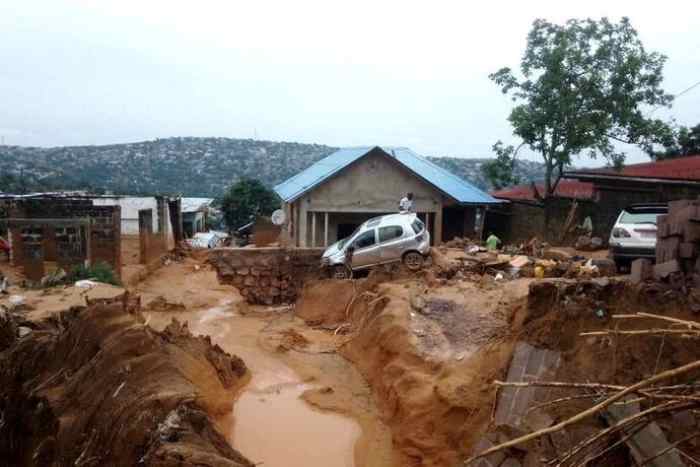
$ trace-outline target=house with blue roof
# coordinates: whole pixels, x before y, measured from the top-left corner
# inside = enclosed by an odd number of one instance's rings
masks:
[[[405,147],[373,147],[345,148],[338,150],[274,188],[282,200],[287,221],[286,227],[294,245],[301,247],[327,246],[351,234],[358,226],[369,218],[398,211],[398,201],[409,192],[414,193],[414,209],[428,227],[435,245],[455,237],[474,237],[481,236],[485,207],[502,202]]]

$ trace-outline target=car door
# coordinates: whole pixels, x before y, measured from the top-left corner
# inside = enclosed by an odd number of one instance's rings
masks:
[[[353,243],[354,250],[352,258],[352,265],[353,269],[365,267],[379,262],[377,251],[378,246],[376,240],[376,229],[372,229],[364,232],[357,236]]]
[[[399,225],[390,225],[381,227],[378,230],[378,237],[380,261],[383,263],[402,260],[400,259],[406,247],[407,241],[403,227]]]

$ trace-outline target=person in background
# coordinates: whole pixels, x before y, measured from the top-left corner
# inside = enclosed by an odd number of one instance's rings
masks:
[[[399,212],[404,213],[410,212],[414,212],[413,201],[413,193],[409,192],[408,192],[405,197],[400,200],[399,205]]]
[[[493,251],[497,250],[499,246],[502,242],[496,235],[489,231],[489,235],[486,240],[486,244],[487,250],[492,251]]]

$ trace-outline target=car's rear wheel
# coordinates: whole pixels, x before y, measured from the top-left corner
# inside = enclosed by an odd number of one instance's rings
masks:
[[[424,257],[419,252],[415,251],[407,252],[403,257],[403,262],[407,269],[413,271],[417,271],[422,268],[424,261]]]
[[[352,272],[347,266],[343,265],[335,265],[332,270],[332,278],[342,280],[350,279],[352,276]]]

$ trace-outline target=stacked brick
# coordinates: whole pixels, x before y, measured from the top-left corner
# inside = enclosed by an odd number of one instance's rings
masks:
[[[320,260],[323,250],[319,249],[251,248],[230,248],[213,250],[210,255],[209,261],[216,268],[219,282],[235,286],[250,304],[262,304],[266,305],[294,303],[305,281],[311,279],[317,279],[320,275]]]
[[[662,279],[677,273],[683,273],[689,276],[700,272],[700,263],[698,259],[700,251],[700,200],[680,200],[669,202],[669,214],[658,216],[657,224],[656,264],[653,269],[653,274],[656,279]]]

